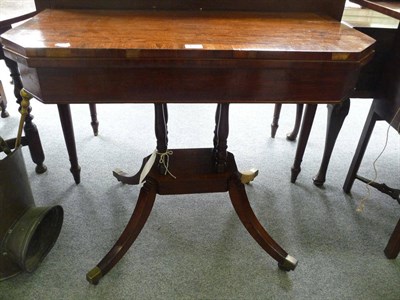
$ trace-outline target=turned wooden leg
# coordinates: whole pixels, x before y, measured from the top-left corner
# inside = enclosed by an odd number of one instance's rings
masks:
[[[282,106],[282,104],[278,104],[277,102],[274,107],[273,119],[271,125],[271,137],[274,138],[275,138],[276,133],[279,126],[279,122],[280,114]]]
[[[314,184],[317,186],[322,186],[324,183],[326,178],[326,174],[332,152],[337,138],[344,121],[349,111],[350,105],[350,99],[348,99],[339,104],[333,105],[329,104],[328,107],[327,129],[325,143],[325,147],[321,164],[320,168],[317,174],[313,179]]]
[[[371,106],[370,110],[363,129],[361,136],[354,155],[348,172],[343,186],[343,190],[347,193],[349,193],[355,180],[364,155],[370,138],[374,128],[376,122],[379,118],[375,112],[373,106]]]
[[[307,143],[314,119],[317,107],[317,104],[307,104],[305,109],[305,113],[300,133],[299,139],[295,156],[294,163],[291,169],[291,182],[295,184],[297,177],[301,170],[301,164],[304,154]]]
[[[221,173],[225,171],[227,160],[227,140],[229,132],[229,103],[224,103],[222,104],[218,104],[216,114],[216,125],[214,133],[214,152],[216,156],[216,164],[217,172]]]
[[[97,266],[87,273],[86,278],[92,284],[97,284],[101,278],[111,270],[118,262],[128,250],[138,236],[145,224],[152,209],[156,196],[156,186],[151,180],[147,180],[141,189],[137,203],[132,215],[129,221],[121,235],[115,244],[107,254],[100,262]]]
[[[218,125],[220,117],[221,112],[221,108],[220,104],[217,104],[217,106],[215,116],[215,127],[214,131],[213,144],[214,148],[213,149],[216,157],[218,142]]]
[[[97,115],[96,104],[89,104],[89,106],[91,117],[91,125],[93,130],[94,136],[96,136],[98,135],[98,131],[99,123],[97,119]]]
[[[158,169],[160,173],[166,175],[168,172],[167,168],[169,164],[169,154],[167,153],[168,147],[168,131],[167,126],[168,118],[167,103],[155,103],[155,133],[157,141],[157,151],[159,155],[163,155],[162,159],[163,163],[158,160]],[[135,185],[140,183],[140,178],[143,171],[148,160],[152,158],[149,156],[144,159],[141,167],[139,171],[134,175],[130,175],[119,169],[115,169],[113,172],[114,177],[119,181],[125,184],[130,184]]]
[[[5,62],[5,63],[8,68],[10,72],[10,76],[11,76],[14,87],[14,95],[17,100],[18,105],[22,99],[20,95],[20,91],[21,91],[23,87],[17,63],[9,58],[4,56],[3,58]],[[3,51],[2,48],[0,51]]]
[[[36,126],[32,121],[34,117],[31,114],[32,109],[29,105],[27,116],[26,114],[24,129],[25,135],[30,152],[31,157],[33,161],[36,165],[35,171],[39,174],[43,173],[48,169],[44,164],[45,157],[38,130]],[[22,97],[20,94],[23,87],[19,72],[17,63],[10,59],[6,57],[4,59],[6,64],[10,71],[10,75],[12,78],[14,85],[14,94],[16,98],[19,105],[21,105]]]
[[[287,140],[291,141],[295,141],[297,137],[300,128],[302,117],[304,104],[297,104],[296,107],[296,113],[295,124],[293,129],[292,132],[288,133],[286,137]]]
[[[272,238],[259,222],[252,209],[248,200],[244,185],[242,184],[237,176],[233,176],[229,181],[229,192],[230,198],[235,210],[241,221],[250,234],[265,251],[278,262],[280,268],[286,271],[295,270],[298,261],[293,257],[287,254],[285,250],[283,250],[279,244],[275,242]]]
[[[5,118],[9,117],[9,115],[6,109],[7,107],[7,100],[6,96],[1,80],[0,81],[0,102],[1,114],[1,118]]]
[[[6,99],[2,97],[4,96],[2,95],[1,94],[0,99],[1,116],[1,118],[5,118],[9,117],[9,114],[6,109],[7,107]]]
[[[71,166],[70,170],[73,175],[75,183],[78,184],[80,183],[80,174],[81,168],[78,163],[78,161],[75,141],[74,132],[71,114],[70,107],[68,104],[58,104],[59,114],[65,141],[68,153]]]
[[[44,173],[47,169],[43,162],[45,158],[40,138],[36,125],[32,121],[33,117],[34,116],[30,114],[32,109],[30,104],[27,109],[27,113],[25,119],[24,131],[27,142],[28,147],[30,151],[31,157],[33,161],[36,165],[35,169],[36,173],[40,174]],[[28,102],[31,96],[22,89],[20,91],[20,96],[21,100],[19,102],[20,106],[19,110],[21,110],[22,95],[27,98]]]
[[[157,141],[157,149],[158,153],[166,153],[168,146],[168,130],[167,126],[168,120],[168,112],[166,103],[155,103],[155,133]],[[159,169],[161,174],[166,174],[167,171],[165,166],[169,166],[167,161],[165,164],[159,163]],[[164,159],[169,159],[167,154]]]
[[[384,251],[385,254],[388,259],[395,259],[398,255],[400,251],[400,218],[392,234]]]

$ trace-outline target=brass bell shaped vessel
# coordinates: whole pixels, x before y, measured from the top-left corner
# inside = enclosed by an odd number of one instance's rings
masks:
[[[63,211],[62,207],[58,205],[49,207],[36,207],[34,201],[26,170],[21,148],[20,146],[0,161],[0,281],[11,277],[23,271],[32,272],[38,267],[40,263],[50,251],[58,238],[63,222]]]

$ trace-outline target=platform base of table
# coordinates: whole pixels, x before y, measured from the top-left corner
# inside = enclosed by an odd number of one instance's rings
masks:
[[[228,152],[226,168],[224,172],[217,172],[215,162],[213,149],[202,148],[200,149],[171,149],[172,153],[169,158],[169,174],[160,174],[159,167],[156,162],[145,178],[144,184],[141,189],[135,209],[125,229],[113,247],[97,266],[87,273],[87,280],[93,284],[97,284],[102,277],[111,270],[127,251],[136,239],[147,220],[152,208],[157,194],[162,195],[225,192],[228,192],[234,208],[241,221],[251,235],[266,252],[277,261],[280,268],[286,271],[294,270],[297,264],[297,260],[285,252],[271,237],[257,219],[249,203],[243,182],[248,182],[242,179],[243,174],[238,171],[233,154]],[[119,181],[131,184],[137,184],[143,166],[137,175],[129,176],[121,171],[113,172]],[[147,162],[148,158],[144,158],[143,165]]]

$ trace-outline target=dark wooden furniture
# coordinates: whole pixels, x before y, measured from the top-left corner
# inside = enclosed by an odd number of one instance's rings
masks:
[[[269,235],[257,219],[248,202],[243,183],[249,181],[238,172],[232,153],[227,153],[228,119],[229,103],[272,103],[276,102],[341,103],[353,90],[361,66],[368,62],[373,55],[374,40],[336,21],[345,1],[321,1],[317,4],[313,1],[254,1],[196,1],[152,1],[118,1],[119,10],[108,10],[116,4],[106,1],[56,1],[60,8],[81,8],[77,10],[45,10],[23,25],[2,35],[6,55],[18,62],[25,90],[41,102],[57,104],[74,175],[80,174],[73,135],[73,129],[69,105],[75,103],[155,103],[157,153],[144,160],[144,166],[152,158],[157,158],[154,164],[150,163],[150,172],[145,176],[136,207],[124,231],[114,246],[95,268],[87,274],[87,279],[95,284],[115,265],[129,248],[143,228],[157,194],[229,192],[232,203],[242,223],[253,237],[278,263],[285,270],[293,270],[298,261],[286,253]],[[167,103],[217,103],[214,148],[208,149],[168,149],[167,124]],[[123,183],[138,184],[141,172],[131,177],[120,170],[113,174]],[[83,10],[95,7],[103,10]]]
[[[370,71],[365,76],[361,77],[357,89],[374,98],[354,156],[343,186],[344,192],[349,193],[356,178],[368,183],[372,186],[389,195],[400,203],[400,190],[388,187],[383,184],[378,184],[357,174],[376,121],[382,120],[387,122],[398,131],[400,130],[400,39],[400,26],[396,29],[386,28],[380,28],[375,25],[371,26],[368,23],[364,25],[356,28],[376,38],[377,42],[377,55],[368,66]],[[400,1],[387,1],[389,2],[352,0],[353,2],[400,20]],[[387,257],[393,259],[397,257],[400,250],[400,219],[394,230],[384,251]]]
[[[294,160],[291,170],[291,182],[294,184],[301,170],[301,164],[311,129],[317,107],[315,104],[299,103],[296,106],[296,116],[293,130],[286,135],[287,140],[292,141],[296,140],[300,131],[300,135]],[[334,146],[336,140],[344,120],[348,113],[350,103],[349,99],[345,99],[342,103],[336,104],[328,104],[328,119],[323,157],[320,168],[317,174],[313,179],[314,184],[321,187],[325,181],[328,165]],[[271,137],[274,138],[279,126],[279,119],[282,106],[282,103],[276,103],[274,108],[273,119],[271,125]],[[342,17],[344,6],[343,9],[334,16],[339,22]],[[303,120],[303,116],[304,104],[306,107]],[[302,124],[301,131],[300,130],[301,123]]]
[[[387,60],[387,55],[391,52],[393,44],[393,39],[395,30],[392,30],[393,22],[390,21],[380,24],[381,18],[375,17],[368,21],[366,17],[364,21],[357,18],[348,22],[346,15],[341,20],[358,30],[367,34],[378,40],[377,51],[372,63],[370,63],[362,69],[360,77],[355,90],[351,96],[357,98],[371,98],[375,96],[379,85],[381,68]],[[349,109],[350,101],[346,101],[339,105],[328,105],[328,119],[325,148],[320,168],[313,181],[316,186],[322,186],[326,179],[326,174],[330,159],[336,140]],[[308,110],[311,109],[311,114],[314,114],[315,107],[307,108],[303,121],[303,126],[301,131],[293,166],[292,167],[291,182],[294,183],[301,170],[301,163],[313,121]],[[399,9],[398,1],[383,2],[377,1],[365,1],[369,2],[367,6],[377,11],[382,12],[389,16],[394,16],[398,15]],[[301,124],[304,104],[297,104],[295,124],[293,130],[287,134],[287,139],[292,142],[297,138]],[[271,137],[275,137],[279,124],[279,120],[282,104],[276,103],[271,126]],[[375,22],[375,26],[379,24],[384,27],[376,28],[371,27],[371,21]],[[352,2],[358,3],[357,0]]]
[[[36,15],[38,11],[35,6],[39,6],[43,10],[45,6],[42,1],[30,0],[1,0],[0,15],[0,35],[12,28],[12,25],[26,20]],[[31,114],[31,107],[29,107],[24,127],[25,136],[22,139],[22,145],[29,147],[30,152],[33,162],[37,165],[35,169],[37,173],[43,173],[48,169],[44,164],[45,157],[36,125],[32,122],[33,118]],[[6,65],[9,69],[14,87],[14,94],[16,98],[16,102],[20,104],[22,99],[20,95],[20,92],[23,86],[21,81],[17,63],[5,56],[4,57],[3,47],[0,42],[0,59],[4,60]],[[93,102],[89,104],[91,119],[91,125],[93,129],[94,135],[98,135],[98,128],[99,124],[97,119],[96,106]],[[5,96],[1,95],[0,101],[1,117],[4,118],[8,116],[8,112],[6,111],[7,103]],[[14,145],[14,140],[10,140],[10,145]]]
[[[29,18],[36,14],[36,11],[33,2],[5,0],[1,2],[0,17],[0,34],[1,34],[11,29],[13,24],[20,22]],[[44,173],[47,169],[44,163],[45,157],[36,125],[32,121],[33,117],[31,114],[31,107],[29,107],[27,116],[26,116],[24,128],[25,135],[22,139],[22,146],[28,146],[30,151],[31,157],[36,166],[36,173]],[[11,78],[14,85],[14,94],[18,103],[20,104],[22,99],[20,95],[20,91],[22,88],[22,84],[18,68],[17,63],[5,56],[3,50],[1,42],[0,43],[0,59],[3,59],[10,71]],[[1,100],[0,105],[2,109],[2,117],[7,116],[6,109],[7,103],[2,101]],[[9,142],[15,144],[14,139]]]
[[[1,117],[4,118],[8,117],[9,115],[6,109],[7,107],[7,100],[5,92],[1,80],[0,81],[0,103]]]

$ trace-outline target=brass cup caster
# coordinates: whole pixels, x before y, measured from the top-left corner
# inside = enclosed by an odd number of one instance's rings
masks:
[[[258,177],[258,170],[254,168],[252,168],[252,169],[238,173],[240,174],[240,180],[242,184],[247,184],[254,180],[257,175]]]

